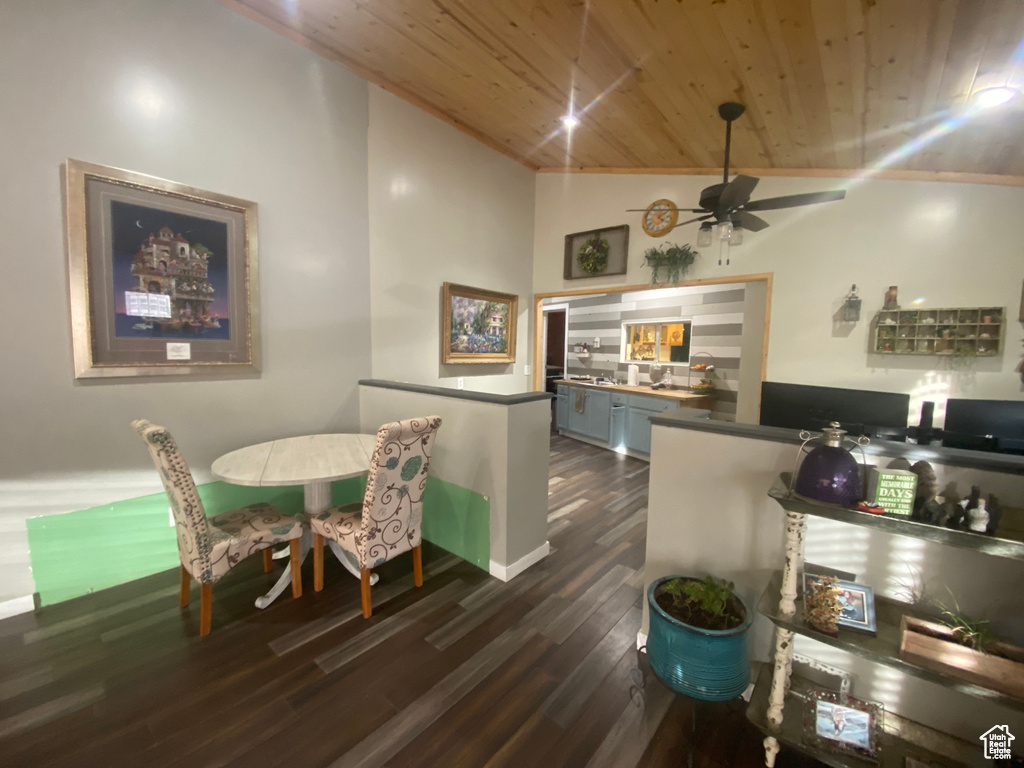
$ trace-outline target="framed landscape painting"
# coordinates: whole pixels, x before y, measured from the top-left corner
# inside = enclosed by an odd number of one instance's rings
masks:
[[[72,329],[75,378],[211,375],[254,373],[260,371],[256,204],[146,175],[68,159],[64,168]]]
[[[463,363],[513,363],[515,359],[518,296],[459,285],[445,282],[442,289],[442,364]]]

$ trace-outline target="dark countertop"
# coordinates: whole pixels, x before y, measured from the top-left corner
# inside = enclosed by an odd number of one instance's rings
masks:
[[[883,440],[874,440],[863,449],[869,455],[892,457],[906,457],[911,463],[921,460],[952,466],[1024,475],[1024,456],[949,448],[936,445],[922,445]],[[800,430],[696,418],[699,411],[679,409],[652,416],[650,420],[653,425],[721,434],[798,445],[803,442],[799,436]]]
[[[547,392],[533,392],[505,395],[479,392],[432,386],[414,384],[384,380],[359,380],[358,385],[412,392],[508,406],[537,401],[549,401],[555,396]]]

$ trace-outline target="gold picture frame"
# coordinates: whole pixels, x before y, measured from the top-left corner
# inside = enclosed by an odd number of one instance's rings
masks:
[[[442,315],[441,364],[515,363],[518,304],[518,295],[502,293],[445,282],[442,288]]]
[[[165,376],[207,377],[259,373],[261,367],[258,293],[257,204],[136,172],[67,159],[63,167],[70,304],[75,379]]]

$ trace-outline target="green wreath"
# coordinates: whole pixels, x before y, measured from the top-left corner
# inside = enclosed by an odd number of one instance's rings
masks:
[[[596,275],[604,271],[608,264],[609,242],[599,236],[594,236],[581,247],[577,256],[577,262],[580,268],[589,275]]]

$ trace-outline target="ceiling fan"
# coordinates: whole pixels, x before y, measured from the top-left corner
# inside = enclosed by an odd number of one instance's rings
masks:
[[[729,182],[729,166],[731,143],[731,124],[745,112],[745,105],[727,101],[719,106],[718,111],[721,118],[726,121],[726,131],[723,182],[706,188],[700,193],[699,208],[678,208],[669,200],[658,200],[646,209],[629,209],[630,213],[643,211],[642,227],[651,236],[660,237],[677,227],[697,222],[702,222],[697,239],[697,247],[709,247],[712,243],[716,224],[719,238],[723,245],[738,245],[742,243],[744,230],[755,232],[767,228],[770,224],[752,212],[795,207],[840,200],[845,197],[845,190],[834,190],[822,192],[797,194],[751,201],[750,197],[760,179],[740,174]],[[678,222],[679,212],[703,214],[683,222]]]

